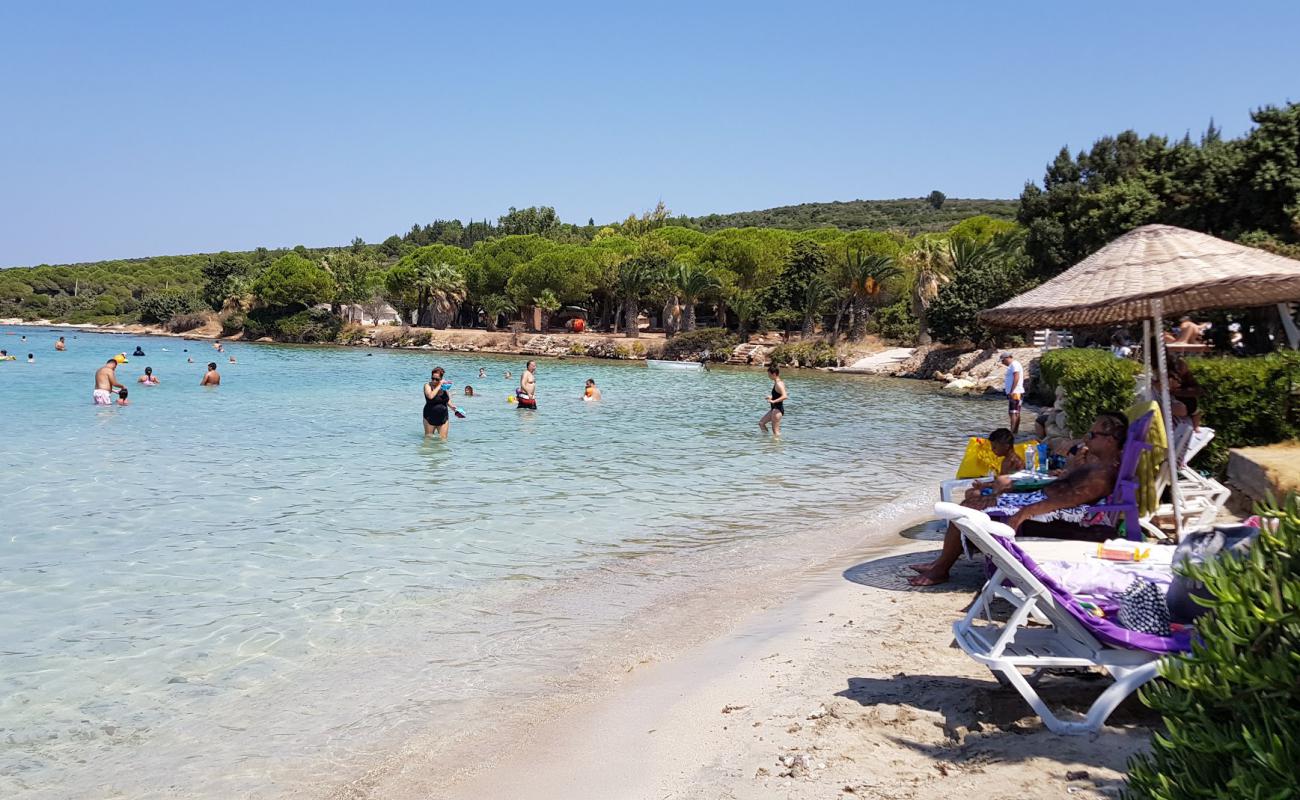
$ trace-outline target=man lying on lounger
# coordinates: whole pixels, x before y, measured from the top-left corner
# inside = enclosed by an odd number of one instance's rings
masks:
[[[1065,470],[1059,479],[1039,491],[1012,493],[1010,478],[1001,476],[990,484],[979,485],[968,494],[963,505],[1007,517],[1006,524],[1024,535],[1095,540],[1101,541],[1114,535],[1114,529],[1089,524],[1085,507],[1098,502],[1110,495],[1117,479],[1128,423],[1123,415],[1109,412],[1098,415],[1086,436],[1087,455]],[[948,581],[950,569],[962,552],[960,532],[951,523],[946,531],[942,553],[934,562],[910,566],[919,574],[908,581],[914,586],[932,586]]]

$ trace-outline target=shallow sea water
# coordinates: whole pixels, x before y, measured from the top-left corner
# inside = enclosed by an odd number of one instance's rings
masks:
[[[909,493],[925,492],[954,464],[964,437],[1000,424],[1001,406],[944,397],[922,383],[793,372],[783,440],[775,443],[755,429],[771,386],[762,371],[717,369],[704,374],[651,371],[636,363],[542,360],[538,372],[539,411],[519,411],[507,402],[524,359],[477,355],[232,344],[219,356],[207,342],[27,328],[0,329],[0,344],[21,361],[0,363],[0,438],[5,502],[0,549],[0,797],[274,797],[293,789],[311,764],[348,768],[373,749],[477,702],[487,709],[537,691],[533,680],[580,656],[584,633],[617,623],[616,610],[657,577],[714,571],[719,557],[742,558],[746,542],[798,537]],[[467,420],[453,420],[450,442],[422,439],[421,385],[434,365],[443,365]],[[92,373],[107,357],[140,344],[148,355],[118,368],[133,402],[126,408],[91,406]],[[621,565],[600,595],[554,607],[532,602],[534,587]],[[207,360],[218,360],[224,385],[212,390],[197,385]],[[606,399],[593,405],[579,399],[585,378],[595,378]],[[148,364],[163,382],[155,388],[134,382]],[[69,352],[52,351],[58,333],[68,337]],[[479,396],[460,396],[467,382]]]

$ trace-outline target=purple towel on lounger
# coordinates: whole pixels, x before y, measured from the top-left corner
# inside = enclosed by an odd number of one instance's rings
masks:
[[[997,541],[1014,557],[1022,563],[1047,589],[1059,606],[1068,611],[1082,625],[1100,641],[1113,646],[1137,649],[1159,654],[1186,652],[1190,650],[1191,629],[1185,629],[1167,637],[1154,635],[1124,628],[1109,619],[1094,616],[1083,609],[1073,595],[1061,588],[1051,576],[1043,572],[1033,560],[1010,539],[994,536]]]

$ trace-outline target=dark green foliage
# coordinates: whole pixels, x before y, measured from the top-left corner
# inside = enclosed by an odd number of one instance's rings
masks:
[[[667,360],[725,361],[739,341],[738,337],[721,328],[701,328],[694,331],[680,333],[667,341],[663,350],[663,358]]]
[[[278,258],[259,276],[253,286],[254,292],[266,305],[276,307],[307,307],[331,300],[335,290],[335,284],[330,274],[314,262],[296,253],[291,253]]]
[[[246,328],[247,320],[245,316],[241,314],[233,314],[223,319],[222,324],[222,336],[233,336],[243,331],[252,339],[252,332]]]
[[[1049,403],[1053,401],[1057,386],[1064,388],[1066,395],[1066,410],[1069,427],[1076,436],[1082,436],[1099,413],[1109,411],[1123,412],[1133,404],[1140,365],[1131,360],[1117,358],[1107,350],[1071,348],[1048,351],[1041,357],[1039,367],[1039,395],[1042,402]]]
[[[1195,466],[1220,472],[1227,466],[1228,448],[1275,443],[1300,436],[1300,398],[1295,394],[1300,385],[1300,353],[1286,352],[1267,356],[1244,358],[1191,358],[1186,362],[1204,393],[1197,406],[1202,423],[1216,430],[1216,436],[1195,461]]]
[[[208,321],[211,312],[204,311],[200,312],[188,313],[175,315],[165,322],[165,326],[168,331],[175,333],[179,333],[193,330],[202,326]]]
[[[252,265],[245,255],[223,252],[209,258],[201,268],[204,283],[202,298],[213,310],[220,310],[226,299],[238,293],[240,280],[248,277],[252,269]]]
[[[838,365],[838,356],[835,348],[827,343],[819,341],[778,345],[769,355],[769,361],[773,364],[782,366],[789,365],[796,365],[802,367],[829,367]]]
[[[1032,287],[1025,279],[1023,252],[1018,234],[996,236],[992,241],[982,244],[970,239],[956,238],[951,243],[953,279],[942,287],[926,312],[930,333],[938,340],[945,343],[969,342],[979,344],[989,340],[992,334],[978,322],[977,316],[980,311],[995,307]]]
[[[1001,219],[1014,219],[1018,205],[1015,200],[947,199],[938,210],[925,198],[889,200],[856,200],[844,202],[810,203],[755,211],[708,215],[685,220],[685,226],[707,231],[738,227],[761,227],[795,229],[834,227],[844,230],[883,230],[900,229],[913,233],[945,230],[965,218],[982,214]]]
[[[296,310],[280,307],[258,309],[246,315],[243,321],[243,328],[246,338],[255,339],[269,337],[278,341],[301,343],[318,343],[335,341],[342,327],[342,319],[324,309],[314,309]],[[236,319],[232,316],[223,328],[229,325]]]
[[[1240,139],[1224,140],[1212,125],[1197,144],[1188,137],[1173,143],[1160,136],[1139,137],[1133,130],[1099,140],[1087,151],[1073,156],[1064,148],[1048,167],[1041,187],[1030,182],[1022,192],[1018,220],[1028,229],[1028,248],[1036,275],[1048,278],[1071,266],[1126,231],[1147,223],[1167,223],[1235,240],[1248,232],[1267,237],[1280,248],[1300,242],[1300,102],[1280,107],[1265,107],[1251,114],[1256,127]]]
[[[892,305],[881,308],[875,315],[874,320],[877,327],[877,333],[882,339],[899,342],[914,342],[918,334],[918,322],[913,312],[910,298],[902,297]]]
[[[1246,556],[1224,556],[1201,565],[1188,564],[1185,574],[1207,587],[1209,612],[1198,620],[1191,654],[1166,660],[1161,667],[1162,681],[1150,684],[1140,692],[1143,702],[1163,715],[1166,731],[1154,735],[1151,754],[1139,754],[1130,761],[1126,797],[1135,800],[1190,800],[1194,798],[1293,798],[1297,796],[1297,767],[1300,763],[1300,506],[1294,493],[1281,506],[1258,509],[1266,524]]]
[[[941,210],[946,200],[946,195],[942,192],[934,189],[926,198],[927,203],[935,210],[937,211]]]
[[[796,312],[795,328],[802,323],[810,285],[827,268],[829,257],[825,248],[811,239],[799,239],[792,244],[777,279],[764,293],[764,306],[770,312],[785,310]]]
[[[204,310],[205,305],[199,297],[192,293],[169,292],[147,295],[139,301],[138,311],[141,322],[158,324],[165,323],[173,317]]]

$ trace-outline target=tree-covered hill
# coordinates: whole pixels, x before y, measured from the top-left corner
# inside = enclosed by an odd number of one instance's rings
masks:
[[[912,233],[946,230],[961,220],[978,215],[985,215],[998,219],[1015,219],[1018,204],[1016,200],[992,199],[951,199],[933,195],[929,198],[911,198],[887,200],[859,200],[813,203],[726,214],[711,214],[684,220],[685,226],[707,231],[736,227],[768,227],[790,229],[804,229],[820,227],[834,227],[844,230],[886,230],[897,229]]]

